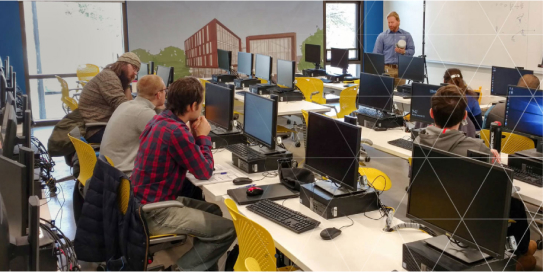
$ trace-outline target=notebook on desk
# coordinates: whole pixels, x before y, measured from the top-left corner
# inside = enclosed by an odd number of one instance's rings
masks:
[[[286,187],[282,184],[273,184],[269,185],[256,186],[264,191],[262,195],[256,196],[247,196],[246,192],[248,188],[245,186],[239,188],[227,190],[227,194],[235,201],[240,205],[245,205],[255,203],[260,200],[266,199],[273,200],[278,200],[282,199],[295,198],[299,196],[299,193],[291,190]]]

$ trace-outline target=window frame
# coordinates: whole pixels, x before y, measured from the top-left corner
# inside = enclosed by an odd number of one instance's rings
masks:
[[[361,59],[363,44],[364,35],[363,34],[363,20],[364,8],[363,1],[323,1],[323,33],[324,57],[324,65],[331,65],[331,61],[327,57],[331,49],[327,47],[326,33],[327,29],[326,24],[326,4],[356,4],[356,10],[357,8],[356,16],[357,14],[356,22],[356,26],[357,44],[356,42],[357,48],[346,48],[350,50],[355,50],[357,57],[349,60],[349,65],[353,64],[357,64],[361,65]]]
[[[45,79],[56,78],[57,75],[63,78],[77,78],[77,73],[53,74],[49,74],[29,75],[29,69],[27,47],[25,18],[24,1],[19,1],[19,11],[21,30],[23,50],[24,70],[25,75],[26,93],[31,104],[31,100],[30,79]],[[127,12],[126,1],[103,1],[102,3],[120,3],[122,6],[122,17],[124,42],[123,43],[124,51],[127,52],[129,47],[128,40],[128,33]],[[61,119],[43,119],[41,120],[36,120],[35,123],[36,126],[46,126],[55,125]]]

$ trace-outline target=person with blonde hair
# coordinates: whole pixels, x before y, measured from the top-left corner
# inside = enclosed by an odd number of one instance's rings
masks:
[[[114,164],[114,166],[125,173],[130,177],[140,142],[139,137],[151,119],[164,108],[167,90],[161,77],[154,75],[148,75],[141,78],[137,83],[138,96],[135,99],[121,104],[115,111],[111,117],[105,129],[100,149],[100,153],[110,158]]]
[[[415,52],[415,47],[413,39],[410,33],[400,28],[400,17],[394,10],[387,15],[387,20],[389,29],[379,34],[376,40],[373,53],[383,54],[385,58],[385,72],[395,78],[395,86],[405,84],[405,80],[398,77],[398,61],[399,55],[413,56]]]

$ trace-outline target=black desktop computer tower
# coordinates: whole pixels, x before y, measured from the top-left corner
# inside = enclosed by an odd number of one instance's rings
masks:
[[[302,72],[303,76],[308,77],[314,77],[325,76],[327,75],[326,70],[320,69],[304,69],[306,70],[302,70]]]
[[[304,100],[304,95],[300,91],[296,91],[278,92],[273,91],[269,93],[272,94],[277,95],[278,99],[278,102],[285,102],[300,101]]]
[[[496,259],[492,258],[475,262],[470,264],[460,260],[446,253],[442,253],[442,251],[426,243],[424,240],[407,243],[402,245],[402,267],[408,271],[516,271],[516,259],[509,260],[509,256],[503,259]]]
[[[318,187],[315,183],[309,183],[300,185],[300,202],[314,212],[326,219],[331,219],[356,214],[373,211],[379,209],[379,202],[378,197],[374,189],[369,189],[365,191],[355,193],[341,196],[334,196]]]
[[[216,74],[212,75],[212,80],[218,82],[233,82],[237,77],[236,75],[224,74]]]
[[[247,79],[235,78],[234,81],[235,88],[239,90],[245,88],[243,87],[248,87],[252,85],[260,84],[262,82],[258,79]]]
[[[369,128],[391,128],[402,127],[404,121],[402,116],[392,116],[380,118],[377,118],[370,116],[358,113],[357,116],[358,119],[358,123],[362,126]]]
[[[252,93],[254,93],[260,95],[265,95],[270,94],[271,91],[269,90],[272,88],[276,88],[277,86],[269,84],[255,84],[257,85],[252,85],[249,87],[249,91]]]
[[[273,171],[278,169],[278,159],[293,159],[293,154],[287,150],[283,152],[273,154],[265,155],[265,159],[247,161],[232,153],[232,164],[247,173],[256,173],[268,171]]]

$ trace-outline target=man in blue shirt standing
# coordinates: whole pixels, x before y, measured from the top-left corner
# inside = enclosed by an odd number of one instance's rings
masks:
[[[398,54],[402,55],[413,56],[415,52],[415,48],[412,36],[409,32],[399,28],[400,22],[399,16],[395,11],[391,11],[387,16],[389,30],[380,33],[375,43],[373,53],[383,54],[385,58],[385,72],[395,78],[395,86],[405,84],[405,80],[398,78]]]

